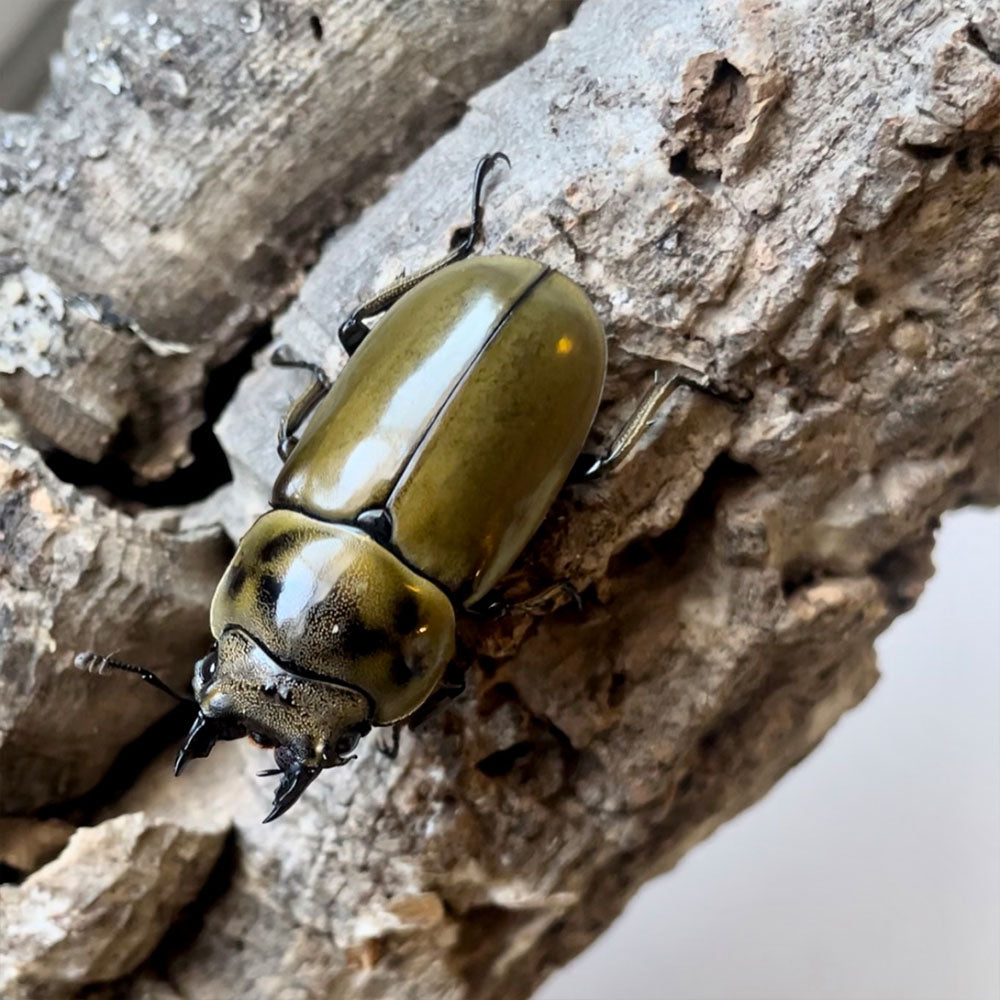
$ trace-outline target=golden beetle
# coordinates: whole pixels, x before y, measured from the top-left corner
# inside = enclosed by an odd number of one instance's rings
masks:
[[[402,722],[418,720],[436,702],[462,688],[444,677],[455,651],[455,613],[480,603],[530,540],[571,471],[584,479],[617,465],[639,438],[656,409],[677,385],[709,389],[690,369],[654,385],[603,456],[580,456],[604,388],[607,352],[603,328],[584,291],[563,275],[529,258],[469,257],[481,233],[483,182],[503,153],[482,157],[475,171],[472,224],[457,231],[447,257],[389,287],[356,309],[338,332],[350,359],[333,385],[319,368],[275,351],[274,363],[310,369],[315,380],[281,421],[278,450],[285,462],[274,486],[270,509],[249,528],[216,590],[210,611],[215,647],[195,665],[192,690],[199,711],[175,761],[177,774],[189,758],[207,756],[217,740],[247,736],[273,751],[280,780],[266,823],[285,812],[324,768],[342,766],[372,726],[393,726],[393,755]],[[83,653],[76,660],[83,669],[127,669],[172,694],[152,673],[99,654]],[[386,312],[371,331],[364,320]]]

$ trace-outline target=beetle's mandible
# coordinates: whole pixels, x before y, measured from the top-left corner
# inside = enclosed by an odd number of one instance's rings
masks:
[[[446,258],[397,282],[360,306],[339,329],[350,360],[332,385],[320,368],[275,351],[275,364],[308,368],[315,379],[281,421],[278,449],[284,463],[271,495],[272,508],[247,531],[216,590],[210,611],[214,646],[195,666],[192,688],[197,715],[175,761],[177,773],[191,757],[207,757],[217,740],[246,736],[273,750],[279,782],[267,822],[284,813],[323,769],[347,764],[358,741],[374,727],[392,726],[396,747],[401,722],[415,720],[437,701],[461,688],[445,678],[455,650],[455,612],[479,603],[525,547],[571,472],[585,479],[617,465],[634,445],[665,398],[680,384],[717,393],[691,370],[656,382],[603,456],[581,456],[605,384],[606,346],[603,328],[585,293],[565,276],[529,258],[470,256],[481,235],[483,181],[503,153],[483,157],[475,169],[472,222],[458,231]],[[81,668],[129,670],[169,692],[152,673],[107,657],[85,652],[76,661]],[[385,313],[371,330],[364,320]]]

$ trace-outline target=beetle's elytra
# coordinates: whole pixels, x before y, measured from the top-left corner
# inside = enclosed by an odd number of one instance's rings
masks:
[[[527,258],[469,256],[480,234],[483,178],[503,154],[492,154],[476,166],[472,223],[447,258],[393,285],[357,309],[339,332],[351,358],[332,386],[320,369],[276,352],[275,363],[310,368],[317,378],[282,421],[278,450],[286,460],[272,491],[272,508],[249,528],[219,584],[210,609],[214,647],[195,667],[192,690],[199,712],[176,759],[177,773],[190,757],[206,757],[217,740],[247,736],[273,751],[280,780],[267,822],[287,810],[322,769],[346,764],[357,742],[375,726],[396,726],[433,702],[455,650],[455,612],[481,600],[522,551],[580,457],[601,397],[607,365],[603,326],[583,291],[563,275]],[[590,474],[620,461],[645,428],[654,410],[677,384],[704,386],[684,375],[655,386],[603,458],[582,463]],[[130,669],[164,689],[150,673],[96,654],[80,654],[80,667]],[[370,331],[363,319],[384,312]]]

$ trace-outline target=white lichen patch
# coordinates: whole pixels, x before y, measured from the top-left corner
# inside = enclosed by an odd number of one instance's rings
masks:
[[[103,87],[113,95],[118,96],[130,86],[120,67],[114,59],[108,58],[94,64],[89,76],[90,81]]]
[[[65,348],[65,330],[63,324],[66,309],[64,300],[56,284],[45,275],[28,268],[5,276],[0,283],[0,373],[11,374],[21,369],[36,377],[51,375],[57,370],[52,359],[63,356]]]

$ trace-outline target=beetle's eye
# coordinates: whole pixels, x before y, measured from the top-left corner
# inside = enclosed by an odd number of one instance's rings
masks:
[[[216,651],[214,650],[200,660],[196,663],[196,672],[200,680],[203,685],[209,683],[216,674],[218,661]]]
[[[341,757],[345,756],[355,749],[361,737],[361,733],[355,730],[345,732],[339,736],[334,748],[337,756]]]
[[[259,747],[263,749],[270,749],[278,746],[273,739],[257,731],[250,731],[248,735],[251,741],[255,743]]]

